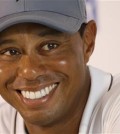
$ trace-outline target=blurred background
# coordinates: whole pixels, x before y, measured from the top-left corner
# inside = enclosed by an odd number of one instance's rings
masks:
[[[105,71],[110,72],[113,74],[118,74],[120,71],[120,0],[87,0],[87,6],[88,20],[95,19],[97,24],[98,29],[97,34],[96,41],[96,45],[95,50],[92,56],[91,57],[89,64],[93,66],[97,67]]]
[[[88,21],[92,19],[93,19],[96,21],[98,29],[97,34],[96,41],[96,45],[95,50],[88,64],[96,67],[108,72],[111,72],[114,76],[114,74],[118,74],[120,71],[120,0],[86,0],[87,6]],[[0,105],[3,101],[3,100],[0,96]]]

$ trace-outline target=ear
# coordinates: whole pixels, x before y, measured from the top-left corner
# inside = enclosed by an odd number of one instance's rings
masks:
[[[94,49],[95,43],[96,34],[97,30],[95,21],[91,20],[93,21],[89,21],[86,26],[85,30],[83,34],[83,35],[82,39],[83,37],[84,49],[84,57],[86,64],[88,62],[91,55]]]

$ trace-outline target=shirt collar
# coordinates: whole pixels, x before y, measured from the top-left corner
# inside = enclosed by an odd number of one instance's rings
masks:
[[[90,93],[88,99],[83,115],[80,126],[79,133],[80,134],[86,134],[87,132],[87,130],[89,126],[91,115],[96,105],[102,96],[105,92],[106,91],[108,90],[111,82],[111,75],[108,73],[102,71],[93,67],[89,66],[89,68],[91,79],[91,84]]]

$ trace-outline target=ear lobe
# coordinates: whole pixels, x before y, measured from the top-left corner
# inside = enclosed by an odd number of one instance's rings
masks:
[[[97,30],[95,21],[91,20],[93,21],[88,22],[88,24],[87,24],[83,35],[84,47],[84,52],[85,62],[87,63],[89,61],[89,57],[90,57],[94,49],[95,43],[96,34]]]

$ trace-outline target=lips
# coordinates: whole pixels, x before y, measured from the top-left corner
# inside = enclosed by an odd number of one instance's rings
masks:
[[[56,88],[58,84],[54,83],[54,84],[44,87],[46,88],[41,89],[38,91],[32,91],[22,90],[21,93],[23,97],[28,99],[35,100],[40,99],[48,95]]]

